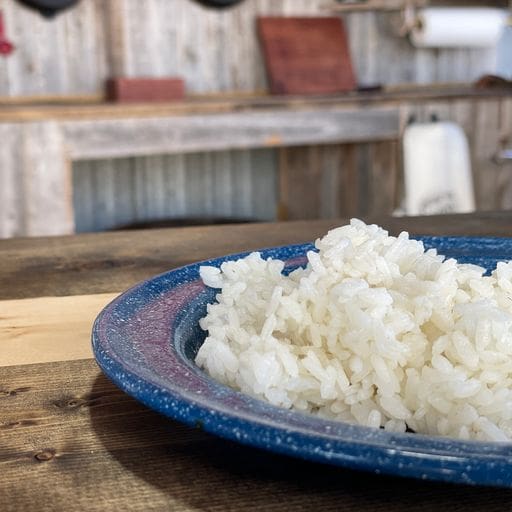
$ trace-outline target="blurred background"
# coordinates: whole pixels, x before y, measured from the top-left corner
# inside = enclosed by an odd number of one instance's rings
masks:
[[[328,0],[246,0],[220,9],[190,0],[82,0],[73,2],[0,0],[0,237],[61,234],[139,227],[244,221],[265,221],[390,214],[394,215],[511,209],[512,201],[512,73],[508,2],[442,2],[379,0],[346,3]]]

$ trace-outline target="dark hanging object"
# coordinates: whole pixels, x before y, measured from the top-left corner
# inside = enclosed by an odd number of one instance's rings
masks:
[[[44,16],[49,18],[53,17],[61,11],[70,7],[77,3],[80,0],[18,0],[19,2],[28,7],[34,9],[38,11]]]
[[[196,0],[196,2],[201,4],[207,7],[218,8],[224,8],[234,6],[234,5],[239,3],[244,0]]]

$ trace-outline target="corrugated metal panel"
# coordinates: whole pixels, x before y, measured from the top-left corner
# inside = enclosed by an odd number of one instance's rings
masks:
[[[184,155],[153,156],[134,159],[124,159],[96,162],[75,162],[73,175],[77,232],[104,230],[137,222],[153,220],[193,218],[197,217],[271,220],[275,218],[275,205],[277,201],[275,179],[275,163],[274,150],[263,150],[197,153]]]

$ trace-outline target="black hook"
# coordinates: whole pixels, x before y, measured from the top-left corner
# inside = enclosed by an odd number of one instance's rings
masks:
[[[207,7],[214,8],[225,8],[233,6],[238,3],[242,1],[243,0],[194,0],[197,2]]]
[[[49,18],[53,17],[62,10],[67,9],[75,4],[80,0],[17,0],[22,4],[32,9],[36,10],[43,16]]]

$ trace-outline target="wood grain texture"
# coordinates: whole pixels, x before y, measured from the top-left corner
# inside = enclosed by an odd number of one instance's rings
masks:
[[[347,218],[303,221],[149,230],[76,235],[67,237],[25,238],[0,240],[0,253],[2,257],[2,269],[0,273],[0,299],[120,292],[139,281],[170,269],[193,262],[228,254],[261,248],[310,241],[324,234],[328,229],[347,223]],[[510,236],[512,228],[512,214],[508,212],[402,218],[389,217],[381,215],[365,218],[370,222],[375,222],[385,227],[395,234],[404,229],[416,234],[468,235],[483,236]]]
[[[473,154],[473,160],[479,171],[476,176],[475,185],[475,190],[477,198],[477,204],[484,210],[489,210],[493,209],[495,202],[498,198],[499,187],[497,186],[499,167],[492,161],[500,141],[500,117],[501,103],[496,101],[479,104],[476,110],[476,123],[474,135]]]
[[[379,142],[360,144],[327,145],[295,148],[282,148],[279,162],[280,184],[280,210],[284,219],[292,220],[305,219],[332,218],[343,216],[388,215],[394,210],[397,202],[397,181],[399,176],[398,159],[398,145],[396,141]]]
[[[23,163],[23,191],[25,235],[61,235],[74,233],[74,216],[72,200],[71,179],[71,164],[67,157],[64,138],[60,127],[56,122],[26,123],[22,127],[23,143],[19,157]]]
[[[184,76],[189,90],[196,92],[263,89],[266,85],[262,56],[256,35],[255,20],[257,16],[293,16],[333,14],[322,9],[326,0],[284,0],[277,2],[254,0],[225,11],[209,10],[187,0],[93,0],[83,2],[49,22],[12,0],[5,0],[2,5],[10,37],[18,44],[18,49],[10,58],[0,60],[0,95],[40,94],[88,92],[95,93],[102,89],[105,77],[114,75],[137,76]],[[406,38],[397,37],[393,14],[351,13],[346,19],[352,56],[360,83],[432,82],[437,80],[460,81],[473,80],[491,67],[493,55],[484,50],[458,50],[456,55],[449,50],[426,49],[415,50]],[[393,67],[385,65],[391,55]]]
[[[258,33],[264,54],[264,58],[270,84],[270,91],[274,94],[329,94],[350,91],[356,89],[356,78],[353,71],[352,61],[349,50],[345,25],[340,17],[266,17],[258,17]]]
[[[397,205],[401,196],[400,149],[395,141],[341,148],[334,145],[308,148],[302,147],[287,147],[280,152],[281,169],[281,218],[296,219],[331,217],[342,215],[368,215],[375,209],[383,213],[391,213]],[[507,96],[485,97],[438,96],[434,99],[434,91],[429,92],[430,96],[424,95],[425,91],[419,90],[417,100],[411,103],[407,93],[399,104],[400,114],[400,133],[411,115],[419,122],[430,122],[432,115],[441,120],[458,122],[465,131],[472,151],[473,169],[476,178],[485,180],[485,187],[477,187],[479,191],[477,204],[480,209],[509,209],[511,204],[506,191],[510,182],[506,165],[496,166],[492,161],[500,140],[510,137],[506,106],[511,101]],[[289,102],[273,103],[280,108],[309,108],[313,105],[335,105],[338,99],[330,98],[316,98],[311,101],[295,98]],[[382,104],[396,104],[398,98],[393,95],[370,95],[373,101]],[[204,169],[211,160],[206,156],[202,160],[194,157],[194,172],[187,175],[188,180],[200,173],[198,165]],[[497,119],[494,128],[481,137],[480,132],[486,129],[477,125],[487,119]],[[226,191],[230,188],[227,172],[217,175],[226,185]],[[248,109],[254,109],[260,100],[250,100],[245,103]],[[306,174],[311,177],[315,172],[319,180],[308,180]],[[186,206],[185,211],[197,213],[197,209]],[[284,180],[290,181],[295,190],[291,190]],[[246,178],[253,181],[257,173]],[[314,163],[316,170],[307,168]],[[489,180],[488,169],[494,178]],[[265,98],[260,105],[268,105]],[[494,111],[485,112],[494,105]],[[208,209],[208,196],[204,203]],[[312,209],[308,203],[316,203]],[[498,104],[500,115],[495,111]],[[270,183],[269,191],[275,190]],[[158,187],[153,187],[153,196]],[[288,210],[291,203],[294,211]],[[202,202],[198,194],[198,205]],[[230,203],[225,199],[220,203]],[[194,188],[192,179],[190,189]],[[248,201],[252,198],[249,192]]]
[[[279,200],[281,215],[285,220],[302,219],[314,219],[319,217],[323,176],[322,170],[319,165],[318,156],[320,149],[318,145],[312,148],[305,147],[296,148],[292,150],[285,148],[280,152],[280,189]]]
[[[346,107],[351,108],[370,106],[394,106],[408,102],[420,103],[456,100],[473,100],[510,98],[512,94],[510,89],[477,89],[465,84],[442,84],[427,87],[411,85],[386,88],[382,91],[354,92],[341,95],[311,96],[298,95],[292,96],[271,96],[265,93],[232,93],[197,95],[191,95],[183,102],[165,103],[157,105],[149,103],[119,105],[105,102],[101,97],[64,97],[57,101],[58,97],[29,97],[25,100],[21,98],[0,98],[0,122],[11,122],[61,120],[61,121],[84,120],[163,117],[196,114],[217,114],[230,112],[270,110],[275,111],[317,110]]]
[[[6,367],[0,370],[0,464],[2,471],[0,482],[0,504],[4,512],[20,512],[36,508],[56,511],[163,510],[190,511],[203,510],[224,512],[242,510],[275,511],[340,510],[363,512],[408,511],[420,505],[424,511],[447,510],[461,512],[486,510],[499,511],[512,500],[512,491],[447,485],[417,481],[407,481],[314,464],[237,445],[164,418],[140,405],[119,390],[103,376],[92,360]]]
[[[2,5],[9,34],[18,48],[13,55],[0,61],[0,97],[91,94],[97,97],[102,92],[105,78],[115,75],[160,77],[165,76],[184,76],[189,93],[266,90],[267,84],[261,50],[256,37],[255,20],[258,16],[319,16],[331,13],[322,9],[326,0],[248,0],[229,10],[209,10],[190,0],[86,0],[49,22],[14,0],[3,0]],[[492,66],[493,55],[485,50],[462,50],[454,52],[434,49],[415,50],[406,38],[396,36],[396,16],[385,13],[351,13],[345,17],[354,67],[360,83],[402,84],[407,83],[428,84],[442,79],[451,83],[472,81]],[[0,112],[0,118],[6,121],[25,119],[42,120],[61,118],[93,118],[106,115],[68,106],[59,109],[37,108],[29,112]],[[251,202],[267,183],[254,167],[243,167],[250,180],[236,185]],[[89,177],[81,181],[87,189],[91,184],[90,196],[93,211],[100,211],[105,197],[101,189],[103,182]],[[15,224],[18,214],[9,209],[10,220],[0,230],[8,236],[28,233],[22,224]],[[155,158],[152,163],[155,174],[162,173],[165,187],[172,187],[173,179],[166,171],[166,158]],[[106,167],[122,169],[124,162],[114,161],[106,166],[102,162],[93,161],[85,173],[90,175]],[[132,174],[119,172],[116,187],[130,190],[134,185]],[[140,215],[140,209],[122,209],[133,221]],[[146,188],[151,195],[158,195],[157,186],[149,183]],[[112,225],[107,218],[97,220],[98,226]],[[136,114],[122,114],[121,108],[113,115],[128,117]],[[131,167],[141,167],[146,164],[134,161]],[[229,169],[222,172],[223,180],[231,174]],[[189,205],[183,195],[179,200],[182,204]],[[228,203],[234,198],[226,196],[223,201]],[[135,189],[122,194],[136,194]],[[146,108],[138,106],[135,110],[140,111]],[[361,102],[373,101],[365,98]]]
[[[73,201],[69,189],[69,170],[64,159],[62,137],[55,122],[8,125],[2,150],[5,168],[2,179],[5,183],[2,222],[4,236],[34,234],[71,232],[73,224],[72,206],[76,207],[75,222],[81,231],[110,228],[133,222],[202,215],[208,217],[231,217],[267,220],[274,218],[275,203],[257,201],[256,190],[266,190],[267,198],[276,196],[275,175],[275,155],[270,149],[260,161],[256,153],[177,157],[151,155],[137,160],[105,161],[94,164],[90,162],[75,167]],[[116,121],[104,121],[104,128],[111,138],[103,137],[99,150],[83,128],[98,136],[94,121],[82,122],[65,122],[83,148],[77,150],[81,158],[167,151],[181,151],[208,146],[213,138],[215,147],[257,145],[294,144],[310,138],[311,129],[317,129],[317,140],[333,137],[331,133],[318,133],[320,125],[308,125],[311,109],[354,113],[354,104],[368,97],[380,112],[395,104],[399,109],[399,133],[412,113],[419,122],[429,121],[432,114],[442,120],[453,120],[463,127],[470,143],[475,181],[483,180],[484,186],[478,186],[477,208],[491,210],[510,208],[509,177],[505,167],[498,168],[492,160],[501,140],[510,134],[505,114],[497,118],[496,108],[504,113],[510,98],[501,94],[490,96],[436,96],[434,92],[416,91],[418,100],[411,104],[411,90],[400,101],[398,93],[379,95],[356,95],[348,102],[341,98],[293,98],[288,101],[258,98],[222,102],[214,101],[197,102],[184,105],[184,125],[173,130],[174,139],[169,141],[167,126],[174,117],[146,119],[155,110],[145,105],[126,112],[143,118],[123,119],[125,136],[130,131],[130,137],[124,145],[117,143]],[[296,157],[292,146],[283,152],[294,162],[289,170],[297,184],[306,170],[299,167],[308,161],[316,161],[316,167],[325,178],[301,188],[309,193],[318,206],[308,214],[297,199],[302,195],[296,191],[292,194],[296,211],[288,217],[294,219],[346,215],[366,215],[377,202],[382,212],[391,213],[400,196],[399,163],[392,143],[381,145],[377,153],[370,146],[346,147],[342,153],[335,146],[299,151]],[[48,172],[34,172],[35,166],[43,166],[45,159],[30,157],[30,152],[42,148],[52,165],[51,170],[57,181],[48,179]],[[310,128],[297,131],[292,123],[284,127],[286,135],[279,133],[284,126],[268,121],[270,107],[279,109],[272,113],[285,121],[293,116],[294,122]],[[117,115],[117,111],[84,104],[73,115]],[[194,139],[186,134],[203,119],[197,112],[203,104],[210,124]],[[238,119],[243,124],[244,115],[247,123],[245,132],[240,132],[231,126],[222,139],[216,130]],[[368,133],[349,133],[349,138],[376,137],[382,126],[373,126]],[[339,136],[347,137],[346,131],[352,129],[351,119],[344,116],[345,127],[336,127]],[[254,130],[249,120],[260,118],[259,139],[254,142]],[[339,201],[333,193],[339,185],[334,182],[340,172],[342,182]],[[359,116],[361,131],[370,120],[366,111]],[[495,118],[494,129],[487,129],[478,125]],[[317,110],[324,128],[330,123],[321,110]],[[238,108],[249,111],[243,114],[223,112]],[[371,186],[378,174],[383,188]],[[161,112],[170,114],[173,108],[166,104]],[[51,211],[56,215],[53,222],[45,222]],[[18,156],[13,155],[7,144],[18,151]],[[341,165],[341,171],[335,172],[333,165]],[[216,167],[216,161],[224,162],[224,167]],[[51,110],[39,112],[51,117]],[[204,193],[213,187],[213,196]],[[42,184],[33,177],[43,177]],[[40,224],[31,227],[33,219]],[[30,193],[23,192],[26,184]]]
[[[23,175],[22,162],[16,153],[12,148],[18,147],[22,147],[22,130],[19,124],[7,124],[0,124],[0,136],[2,143],[0,146],[0,238],[4,238],[18,236],[24,233],[25,229],[25,224],[23,202],[23,184],[22,186]]]
[[[400,176],[400,172],[398,156],[399,152],[399,145],[398,141],[391,141],[389,142],[378,142],[370,145],[369,150],[370,167],[367,200],[369,204],[368,209],[368,214],[375,216],[382,215],[386,215],[393,211],[398,205],[398,181]]]
[[[500,160],[498,163],[497,176],[498,194],[498,201],[506,208],[512,209],[512,160]],[[500,112],[500,133],[497,151],[512,148],[512,99],[506,99],[502,100]]]
[[[184,213],[190,216],[197,215],[192,202],[202,206],[201,215],[212,218],[216,213],[210,191],[213,186],[213,171],[222,183],[229,184],[230,168],[212,170],[213,155],[185,159],[196,167],[188,173],[185,188],[194,189],[194,201],[187,201],[169,181],[162,165],[165,157],[139,162],[144,167],[151,162],[150,178],[141,186],[129,175],[118,174],[116,183],[112,178],[121,167],[110,162],[99,164],[93,173],[100,168],[112,168],[112,172],[101,180],[103,187],[89,177],[80,176],[72,183],[85,188],[72,191],[69,159],[96,159],[115,157],[149,156],[200,151],[302,144],[313,140],[325,142],[396,138],[398,119],[396,109],[385,107],[350,109],[329,107],[325,110],[288,110],[277,115],[271,111],[260,111],[167,117],[65,122],[50,121],[15,123],[13,132],[20,131],[23,144],[9,134],[6,138],[12,145],[3,151],[7,164],[15,168],[6,170],[7,193],[4,231],[8,237],[11,233],[29,235],[64,234],[73,232],[76,224],[92,224],[74,216],[74,202],[86,195],[91,212],[99,218],[94,227],[104,228],[120,225],[112,219],[117,216],[117,203],[129,193],[139,197],[149,190],[140,209],[137,200],[127,203],[131,208],[131,220],[155,220],[150,207],[156,203],[155,196],[165,189],[173,191],[180,204],[187,204]],[[216,187],[216,191],[222,193],[217,202],[223,205],[240,198],[242,218],[254,219],[256,208],[251,206],[256,197],[251,190],[268,184],[268,173],[273,171],[273,158],[266,158],[264,162],[272,167],[260,174],[258,162],[248,153],[240,158],[235,181],[246,172],[241,194],[228,196],[230,187]],[[12,180],[19,165],[22,178],[22,189],[18,192]],[[198,190],[193,178],[195,173],[211,183]],[[275,196],[275,187],[267,187],[267,197]],[[81,215],[85,208],[78,203],[77,214]],[[267,210],[262,218],[269,219],[274,216]],[[9,208],[20,211],[14,218]],[[162,178],[160,186],[154,175]],[[156,186],[148,187],[155,180]],[[140,178],[141,174],[136,172],[135,177]]]
[[[0,301],[0,367],[24,364],[82,359],[92,357],[90,337],[94,320],[102,308],[109,302],[115,298],[116,294],[99,294],[67,297],[40,297],[29,299]]]
[[[129,119],[63,122],[62,127],[70,157],[75,160],[108,158],[143,155],[182,153],[188,152],[310,144],[392,139],[398,135],[398,114],[396,109],[383,107],[357,110],[340,109],[282,112],[277,115],[273,112],[253,112],[230,114],[176,116],[168,118]]]
[[[68,234],[74,231],[74,224],[71,185],[71,169],[67,159],[61,131],[57,123],[48,121],[37,123],[8,123],[0,125],[0,135],[3,135],[0,153],[0,179],[2,183],[0,190],[0,236]]]
[[[488,510],[501,512],[512,499],[512,490],[476,488],[397,479],[318,465],[268,453],[222,440],[203,432],[166,419],[134,401],[104,377],[92,359],[0,367],[0,510],[8,512],[21,512],[36,509],[60,511],[159,510],[195,511],[280,510],[326,510],[407,512],[420,506],[425,511],[451,510],[455,512]],[[0,241],[0,254],[3,264],[0,273],[0,290],[12,296],[87,293],[98,286],[110,291],[129,286],[137,275],[156,272],[201,258],[239,250],[313,239],[344,219],[317,221],[197,228],[7,240]],[[511,233],[512,213],[491,213],[409,218],[375,218],[394,233],[406,228],[414,233],[504,235]],[[75,333],[77,322],[68,322],[65,313],[58,320],[64,331]],[[20,315],[27,315],[22,301],[16,301]],[[85,299],[65,297],[68,306]],[[53,298],[55,310],[63,310],[61,300]],[[50,304],[47,299],[34,299],[31,304]],[[0,309],[3,318],[6,303],[2,301]],[[42,324],[38,329],[40,336],[46,333]],[[19,341],[30,343],[30,338],[21,336]]]
[[[106,2],[101,2],[103,5],[103,11],[98,18],[97,22],[103,25],[103,31],[105,35],[104,43],[106,48],[106,64],[109,76],[122,76],[126,71],[126,64],[125,60],[124,49],[128,35],[126,32],[126,19],[124,15],[124,4],[123,0],[110,0]]]

